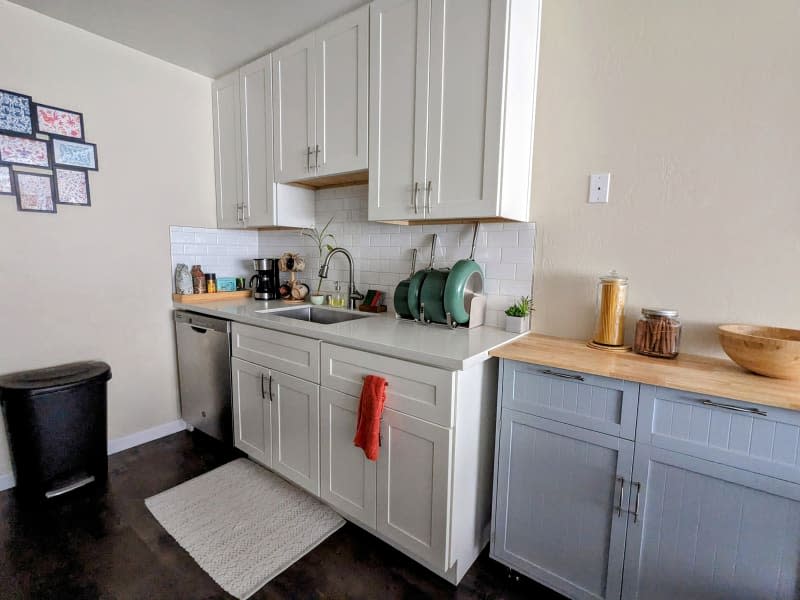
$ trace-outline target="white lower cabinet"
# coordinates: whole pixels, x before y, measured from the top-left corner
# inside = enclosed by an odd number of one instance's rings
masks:
[[[353,440],[357,424],[358,398],[322,387],[321,391],[320,412],[321,488],[320,494],[323,499],[342,513],[371,528],[376,528],[376,463],[367,459],[362,450],[353,444]]]
[[[269,379],[269,369],[235,358],[231,358],[234,434],[234,446],[268,467],[272,465],[271,420],[271,408],[266,389]]]
[[[378,492],[377,531],[438,569],[446,570],[449,566],[448,558],[449,504],[452,430],[386,408],[383,415],[381,455],[378,461],[377,488]]]
[[[319,496],[319,385],[276,371],[271,371],[272,427],[272,469],[314,494]]]

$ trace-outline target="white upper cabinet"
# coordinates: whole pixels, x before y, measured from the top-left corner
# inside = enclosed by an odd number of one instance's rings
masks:
[[[240,97],[239,72],[234,72],[215,81],[212,86],[213,132],[215,167],[215,187],[217,207],[217,221],[219,227],[239,227],[242,222],[240,137]]]
[[[273,157],[273,119],[272,62],[269,54],[214,82],[213,87],[213,106],[217,218],[218,228],[294,227],[308,227],[314,224],[314,193],[310,190],[276,184]]]
[[[274,114],[276,179],[282,183],[367,169],[368,150],[368,44],[369,8],[364,6],[283,47],[273,53],[274,71],[273,75],[275,107]]]
[[[529,217],[533,130],[538,57],[540,2],[536,0],[376,0],[371,6],[370,157],[369,219],[374,220],[399,220],[493,218],[527,221]]]

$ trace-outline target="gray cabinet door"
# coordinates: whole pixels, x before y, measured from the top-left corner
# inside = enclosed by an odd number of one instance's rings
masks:
[[[633,442],[504,408],[501,419],[501,428],[496,455],[495,505],[491,551],[492,557],[575,599],[620,598],[627,518],[628,498],[621,495],[627,491],[633,459]]]
[[[232,358],[232,406],[234,430],[234,445],[262,464],[272,467],[271,426],[271,404],[268,397],[267,387],[270,373],[267,369],[236,358]]]
[[[638,503],[634,483],[625,560],[623,598],[649,600],[701,599],[705,600],[770,599],[800,599],[800,485],[642,444],[637,444],[633,478],[640,486]]]

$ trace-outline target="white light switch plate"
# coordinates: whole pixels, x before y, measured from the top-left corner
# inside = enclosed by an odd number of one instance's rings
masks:
[[[591,203],[608,203],[609,199],[610,173],[602,173],[600,174],[592,174],[590,177],[590,186],[588,202]]]

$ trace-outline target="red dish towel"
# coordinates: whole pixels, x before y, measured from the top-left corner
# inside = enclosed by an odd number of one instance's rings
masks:
[[[358,410],[356,432],[353,442],[356,447],[361,447],[369,460],[376,461],[379,455],[380,437],[380,423],[386,395],[385,389],[388,384],[386,380],[379,376],[369,375],[364,378]]]

